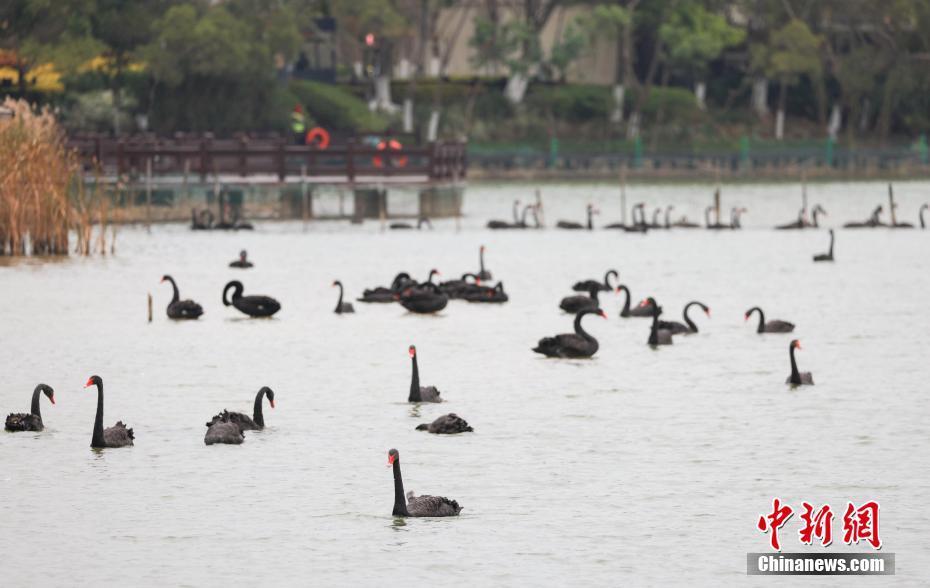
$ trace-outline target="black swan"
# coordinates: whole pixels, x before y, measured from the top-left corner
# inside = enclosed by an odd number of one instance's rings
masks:
[[[194,230],[208,230],[213,228],[214,214],[208,209],[202,210],[199,214],[192,208],[192,223],[191,228]]]
[[[759,319],[757,333],[782,333],[793,332],[795,324],[781,320],[774,320],[766,322],[762,309],[758,307],[753,307],[746,311],[744,317],[747,322],[753,313],[758,311]]]
[[[607,315],[601,309],[587,309],[576,314],[574,321],[574,334],[560,334],[553,337],[543,337],[532,351],[551,357],[570,358],[585,358],[593,356],[597,351],[599,347],[598,341],[581,327],[581,321],[584,316],[594,314],[606,319]]]
[[[617,288],[617,293],[624,292],[626,297],[624,303],[623,309],[621,311],[620,316],[624,318],[632,317],[645,318],[651,318],[653,314],[653,308],[651,302],[652,298],[648,298],[642,303],[636,307],[630,308],[631,296],[627,286],[620,284]],[[664,312],[660,306],[659,313]]]
[[[614,289],[610,282],[610,277],[617,278],[619,277],[618,271],[611,269],[605,273],[603,282],[591,279],[576,282],[572,287],[572,290],[582,292],[587,292],[594,288],[608,292]]]
[[[161,282],[169,281],[173,289],[173,296],[166,310],[168,317],[172,319],[196,319],[204,313],[201,305],[191,300],[180,300],[178,288],[174,279],[169,275],[163,275]]]
[[[244,269],[253,267],[253,263],[247,260],[247,250],[242,250],[239,255],[239,259],[235,261],[229,263],[229,267],[236,268],[240,268]]]
[[[668,228],[667,226],[659,223],[659,217],[662,213],[662,209],[657,207],[653,212],[652,221],[647,225],[649,229],[663,229]]]
[[[225,306],[233,306],[240,311],[252,317],[270,317],[279,311],[281,307],[280,303],[273,298],[266,296],[258,295],[242,296],[243,288],[243,284],[238,281],[231,281],[224,287],[222,301]],[[231,303],[227,298],[227,294],[231,288],[233,290]]]
[[[883,211],[883,206],[879,205],[873,211],[869,218],[863,222],[853,221],[855,222],[848,222],[844,224],[844,228],[872,228],[880,226],[887,226],[879,219]]]
[[[658,321],[658,328],[670,331],[672,335],[683,334],[691,334],[699,332],[697,325],[691,320],[688,314],[690,307],[695,306],[700,306],[707,316],[710,317],[710,309],[704,304],[698,301],[691,301],[684,306],[683,313],[684,323],[676,321]]]
[[[674,207],[675,206],[670,205],[666,208],[665,217],[665,222],[666,228],[700,228],[700,224],[689,221],[685,215],[678,220],[670,223],[670,214]]]
[[[795,349],[801,350],[800,342],[797,340],[792,340],[789,346],[789,350],[791,369],[791,373],[787,379],[785,384],[798,385],[814,385],[814,383],[811,372],[799,372],[795,358]]]
[[[825,216],[827,215],[827,211],[819,204],[816,204],[812,211],[812,221],[811,226],[815,228],[819,228],[819,217],[821,214]]]
[[[238,424],[232,421],[228,412],[224,412],[219,419],[214,419],[208,426],[204,439],[205,445],[222,444],[232,444],[237,445],[242,443],[245,437],[244,433]]]
[[[830,261],[834,261],[834,229],[829,229],[830,240],[829,251],[825,254],[821,254],[813,256],[813,261],[817,262]]]
[[[519,211],[520,201],[516,199],[513,203],[513,223],[509,223],[501,220],[492,220],[487,223],[487,228],[492,229],[508,229],[517,227],[520,223]]]
[[[509,297],[504,290],[503,282],[500,282],[492,288],[480,286],[465,293],[463,297],[467,302],[474,303],[503,303],[508,301]]]
[[[442,402],[440,395],[440,391],[434,386],[421,387],[419,384],[419,376],[416,346],[410,345],[408,350],[412,363],[412,371],[410,389],[408,398],[408,402],[414,403],[425,402]]]
[[[924,203],[919,210],[919,221],[921,229],[925,229],[926,225],[924,217],[924,211],[930,208],[930,205]]]
[[[491,272],[485,269],[484,258],[485,246],[481,244],[479,251],[479,271],[477,275],[478,279],[487,281],[492,279],[492,275]]]
[[[594,287],[589,290],[588,296],[580,295],[576,295],[565,297],[561,300],[559,305],[560,309],[568,313],[575,314],[583,310],[593,309],[595,310],[600,308],[598,298],[599,288]]]
[[[437,312],[443,309],[447,306],[449,298],[446,294],[441,291],[438,285],[432,282],[434,275],[440,275],[437,269],[431,269],[427,282],[404,289],[397,298],[401,305],[406,309],[411,312],[422,314],[428,314]]]
[[[390,287],[376,287],[372,289],[365,289],[361,298],[356,298],[357,301],[369,303],[394,303],[397,299],[397,295],[406,288],[417,284],[407,272],[401,272],[396,275],[392,282]]]
[[[123,421],[119,421],[112,427],[103,429],[103,407],[104,403],[102,378],[93,374],[86,383],[85,388],[96,385],[98,394],[96,414],[91,443],[91,448],[114,448],[128,446],[133,446],[134,437],[133,428],[127,428]]]
[[[441,416],[436,419],[431,423],[424,423],[417,426],[415,430],[424,430],[434,434],[455,434],[467,432],[473,432],[473,429],[465,420],[453,413]]]
[[[416,228],[418,231],[423,228],[423,225],[426,225],[426,228],[432,231],[433,229],[433,223],[431,223],[429,219],[424,216],[422,216],[417,220],[417,224]],[[390,229],[396,230],[400,229],[401,230],[414,228],[412,224],[409,223],[399,222],[389,224]]]
[[[647,344],[651,346],[664,345],[668,345],[673,344],[672,331],[660,327],[658,319],[662,312],[661,306],[660,308],[654,299],[650,297],[640,304],[641,307],[648,307],[652,309],[652,317],[653,319]]]
[[[616,291],[617,294],[624,292],[625,294],[625,301],[622,309],[619,316],[623,318],[627,318],[631,316],[631,311],[630,307],[631,303],[631,298],[629,290],[626,285],[621,284],[617,286]]]
[[[400,467],[399,452],[395,449],[390,449],[388,453],[388,464],[393,467],[393,471],[395,491],[395,500],[392,515],[398,517],[437,517],[458,516],[462,509],[456,501],[443,497],[425,495],[417,497],[412,491],[405,495]]]
[[[572,221],[567,221],[561,220],[556,223],[557,228],[578,230],[579,229],[585,229],[589,230],[593,229],[593,215],[598,213],[591,203],[586,206],[587,221],[586,225]]]
[[[332,285],[334,287],[338,286],[339,290],[339,296],[336,307],[334,311],[336,314],[351,313],[355,313],[353,305],[349,302],[343,302],[343,285],[340,280],[335,280]]]
[[[481,281],[478,275],[473,273],[464,273],[460,279],[446,281],[439,284],[439,289],[451,299],[457,299],[464,298],[466,294],[480,289]]]
[[[793,230],[805,228],[808,224],[806,220],[806,215],[807,213],[806,208],[801,208],[795,221],[775,226],[775,229],[780,230]]]
[[[227,421],[235,424],[242,430],[260,430],[264,428],[265,424],[263,416],[263,400],[266,396],[272,409],[275,409],[274,391],[265,385],[257,393],[255,397],[252,417],[242,413],[224,411],[214,416],[205,426],[210,427],[219,422]]]
[[[12,432],[29,431],[42,431],[44,426],[40,410],[40,393],[45,395],[53,405],[55,404],[54,391],[50,386],[41,383],[35,387],[32,397],[30,412],[29,414],[21,413],[11,413],[6,418],[5,425],[5,429]]]

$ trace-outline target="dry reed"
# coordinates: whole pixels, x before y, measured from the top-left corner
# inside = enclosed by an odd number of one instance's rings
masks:
[[[76,155],[67,148],[64,134],[47,108],[37,112],[26,101],[6,99],[2,105],[13,113],[13,117],[0,119],[0,255],[67,255],[69,251],[69,229],[74,229],[78,236],[78,251],[86,256],[96,250],[106,253],[106,232],[108,220],[108,198],[102,196],[96,189],[89,193],[79,179],[80,168]],[[91,235],[95,219],[100,227],[100,237],[93,247]]]

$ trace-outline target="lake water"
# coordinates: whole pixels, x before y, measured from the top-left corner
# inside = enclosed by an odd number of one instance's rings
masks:
[[[488,218],[509,219],[512,198],[532,199],[532,185],[470,186],[463,221],[435,221],[435,231],[382,232],[377,223],[261,223],[253,233],[195,233],[180,225],[119,229],[116,256],[50,262],[0,259],[1,410],[28,411],[32,388],[41,381],[56,388],[56,407],[43,400],[44,433],[0,434],[0,545],[4,585],[215,585],[223,583],[383,586],[472,581],[479,585],[746,584],[746,553],[770,549],[755,523],[776,496],[800,512],[800,503],[829,504],[837,514],[831,549],[798,543],[799,513],[780,530],[783,551],[872,551],[866,544],[848,548],[841,540],[845,503],[880,502],[882,551],[897,553],[896,586],[924,586],[930,573],[928,438],[930,231],[837,231],[836,264],[813,264],[810,257],[827,249],[826,231],[772,231],[769,226],[796,218],[801,188],[792,184],[726,186],[723,204],[747,206],[743,232],[658,231],[645,235],[555,230],[492,232],[482,228]],[[610,319],[584,319],[602,348],[590,361],[548,360],[530,351],[540,337],[572,330],[557,304],[577,279],[596,278],[615,267],[637,300],[653,294],[675,320],[683,303],[696,298],[712,307],[711,320],[696,312],[701,332],[654,351],[646,345],[649,320],[618,318],[618,297],[601,297]],[[480,244],[495,279],[502,279],[512,301],[502,306],[453,302],[438,316],[410,315],[397,305],[357,305],[355,315],[336,316],[332,279],[341,279],[352,296],[405,270],[422,279],[435,266],[448,278],[476,269]],[[612,185],[543,185],[546,221],[583,220],[585,202],[600,206],[599,224],[619,219],[619,190]],[[248,433],[242,446],[204,446],[204,422],[221,408],[249,412],[255,392],[265,384],[276,390],[277,409],[265,408],[266,431]],[[809,200],[827,208],[826,226],[863,218],[887,196],[881,183],[811,184]],[[399,448],[407,490],[455,498],[465,509],[457,519],[392,519],[393,482],[386,451]],[[758,335],[741,314],[753,304],[797,325],[800,369],[814,372],[815,387],[787,388],[789,335]],[[120,418],[135,429],[136,447],[96,452],[89,448],[97,395],[82,385],[94,373],[105,379],[107,427]],[[628,203],[675,204],[676,213],[699,219],[711,198],[711,186],[643,186],[628,188]],[[221,304],[221,289],[229,279],[242,279],[246,293],[275,295],[284,307],[273,320],[249,320]],[[165,272],[177,278],[182,295],[203,303],[205,315],[197,322],[171,323],[164,314],[171,287],[157,283]],[[439,386],[446,404],[408,406],[411,342],[419,349],[421,384]],[[441,438],[413,428],[451,410],[468,420],[475,433]],[[930,183],[897,184],[899,218],[915,223],[918,206],[930,198]],[[226,267],[243,247],[257,267],[243,272]],[[155,295],[155,321],[145,322],[146,295]],[[804,585],[835,586],[837,580],[808,578]],[[843,586],[873,585],[874,580],[845,578]]]

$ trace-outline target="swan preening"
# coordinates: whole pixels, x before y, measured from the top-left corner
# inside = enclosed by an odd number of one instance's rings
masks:
[[[383,287],[379,286],[374,288],[364,290],[362,297],[358,298],[357,301],[369,303],[392,303],[396,301],[400,293],[408,287],[417,284],[407,272],[400,272],[394,278],[389,287]]]
[[[799,340],[795,339],[790,342],[789,347],[789,352],[791,372],[786,381],[786,384],[795,385],[813,385],[814,383],[811,372],[799,372],[795,357],[795,350],[800,350],[801,346]]]
[[[395,493],[394,506],[392,512],[393,516],[402,517],[437,517],[458,516],[462,509],[456,501],[443,497],[425,495],[415,496],[413,492],[405,494],[400,467],[399,453],[397,449],[390,449],[388,453],[388,463],[393,470]]]
[[[173,319],[196,319],[204,313],[201,305],[191,300],[180,300],[179,291],[175,281],[170,275],[163,275],[161,282],[169,282],[173,290],[173,296],[166,310],[167,316]]]
[[[243,284],[239,281],[235,280],[230,282],[224,287],[222,299],[224,305],[227,306],[233,305],[239,311],[252,317],[268,317],[272,316],[280,310],[281,306],[277,300],[268,296],[258,295],[243,296]],[[231,303],[227,298],[227,293],[232,290]]]
[[[439,417],[430,423],[424,423],[416,427],[416,430],[423,430],[433,434],[455,434],[467,432],[472,432],[473,428],[463,419],[454,413],[450,413]]]
[[[54,390],[50,386],[40,383],[35,388],[32,395],[30,413],[11,413],[6,417],[5,424],[5,430],[13,432],[32,431],[42,431],[44,428],[40,407],[40,399],[41,395],[45,395],[51,404],[55,404]]]
[[[128,446],[132,446],[134,441],[134,433],[132,428],[128,428],[122,421],[118,421],[114,426],[104,429],[103,424],[104,400],[102,379],[96,375],[92,375],[86,383],[85,387],[97,386],[97,407],[91,443],[91,448],[114,448]]]

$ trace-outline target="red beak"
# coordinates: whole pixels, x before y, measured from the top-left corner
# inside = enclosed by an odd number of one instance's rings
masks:
[[[92,386],[93,384],[93,383],[92,379],[88,379],[88,381],[86,382],[84,387],[86,388]]]
[[[802,348],[800,342],[798,341],[795,346],[798,350],[801,350]]]
[[[411,346],[408,350],[408,353],[411,358],[415,357],[416,353],[415,347]]]
[[[393,454],[389,454],[388,461],[388,465],[392,465],[393,464],[395,460],[395,456]]]
[[[709,309],[706,310],[706,314],[709,318],[711,315],[711,310]]]
[[[55,403],[54,395],[49,397],[50,402],[54,405]]]
[[[274,409],[275,407],[275,401],[272,399],[269,400],[271,408]]]

